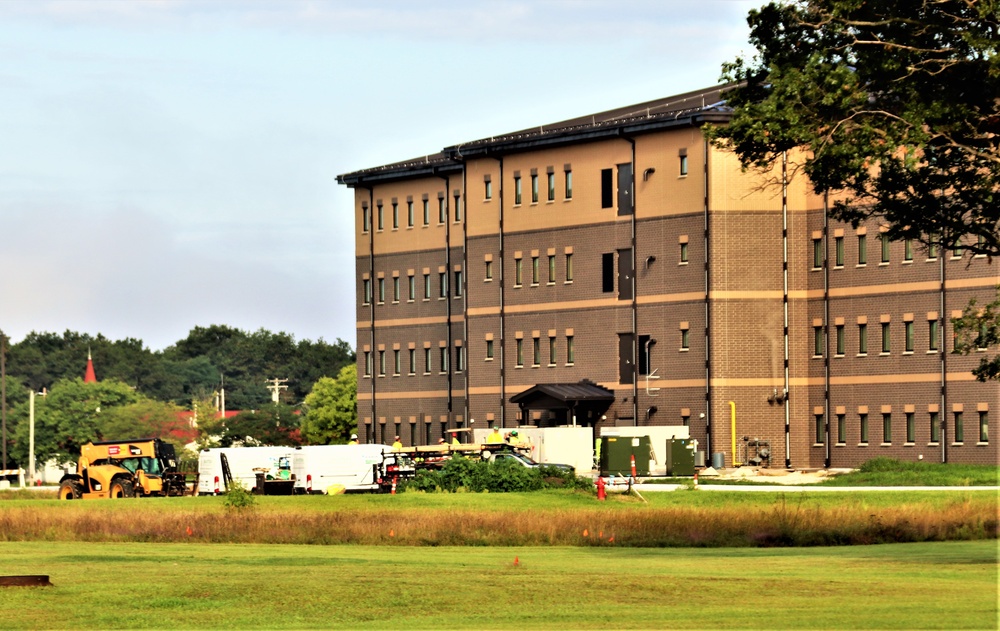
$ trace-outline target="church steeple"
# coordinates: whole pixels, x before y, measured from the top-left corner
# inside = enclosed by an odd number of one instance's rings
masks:
[[[96,375],[95,372],[90,348],[88,346],[88,358],[85,373],[84,379],[84,383],[97,383]]]

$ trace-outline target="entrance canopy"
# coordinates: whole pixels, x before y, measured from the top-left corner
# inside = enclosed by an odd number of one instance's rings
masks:
[[[530,423],[532,409],[552,412],[554,417],[565,419],[560,424],[576,424],[593,425],[608,409],[615,400],[615,393],[588,380],[583,380],[577,383],[538,384],[511,397],[510,401],[518,405],[522,412],[522,423]]]

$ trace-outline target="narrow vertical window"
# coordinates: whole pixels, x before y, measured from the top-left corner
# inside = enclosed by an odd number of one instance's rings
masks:
[[[532,203],[537,203],[539,196],[539,189],[538,178],[537,174],[532,173],[530,177],[531,179],[531,199]]]
[[[903,259],[907,262],[913,262],[913,243],[912,239],[905,239],[903,243],[904,254]]]
[[[868,424],[869,418],[867,413],[860,413],[859,416],[859,431],[860,429],[859,442],[862,443],[868,443]]]
[[[522,259],[518,258],[519,259],[515,259],[515,286],[521,286],[523,283],[523,270]]]
[[[572,171],[569,167],[569,165],[566,165],[565,170],[565,199],[572,199],[573,192],[572,175]]]
[[[399,228],[398,203],[394,202],[392,204],[392,214],[393,228],[394,230]]]
[[[812,239],[813,247],[813,263],[812,265],[813,269],[821,269],[823,266],[823,254],[822,239]]]
[[[904,322],[904,351],[911,354],[914,350],[914,324],[912,321]]]
[[[461,198],[459,194],[454,195],[454,215],[456,223],[462,221],[462,217]]]
[[[814,357],[822,357],[824,349],[823,346],[823,327],[819,326],[814,327]]]
[[[861,322],[858,326],[859,343],[858,352],[859,355],[866,355],[868,350],[867,337],[867,324]]]
[[[488,200],[492,199],[492,183],[490,179],[486,179],[484,183],[484,199]]]
[[[393,350],[394,359],[394,375],[398,377],[401,373],[401,351],[397,349]]]
[[[494,340],[486,340],[486,359],[494,359]]]
[[[372,290],[371,285],[371,279],[363,279],[363,304],[370,304],[372,295],[371,294]]]
[[[372,368],[372,355],[370,351],[364,351],[364,376],[369,377],[371,376]]]
[[[939,339],[939,322],[936,320],[928,320],[929,347],[929,351],[935,352],[938,351]]]
[[[555,255],[548,255],[548,283],[551,284],[555,283],[556,277],[556,270]]]
[[[688,155],[680,155],[679,158],[679,176],[686,176],[688,173]]]
[[[614,292],[615,286],[614,253],[604,253],[602,256],[602,292],[607,293]]]
[[[844,325],[836,325],[836,355],[841,356],[845,355],[845,329]]]
[[[680,251],[679,256],[680,263],[685,264],[689,262],[689,248],[687,242],[679,243],[680,247]]]
[[[439,206],[439,224],[444,224],[447,220],[447,210],[446,199],[443,195],[438,198]]]
[[[568,252],[565,256],[565,274],[566,282],[573,282],[573,254]]]
[[[954,412],[954,425],[953,429],[954,437],[954,442],[959,443],[964,443],[964,421],[962,412]]]
[[[455,373],[462,373],[465,369],[464,352],[464,347],[460,346],[455,346]]]
[[[378,303],[382,305],[385,301],[385,280],[382,278],[378,278]]]
[[[412,200],[407,200],[407,226],[411,228],[414,227],[415,216],[414,215],[414,208]]]
[[[835,238],[835,267],[844,267],[844,238],[840,236]]]
[[[979,442],[984,443],[988,442],[988,411],[979,411]]]
[[[516,339],[516,366],[521,367],[523,366],[523,339]]]
[[[928,260],[936,260],[938,257],[939,248],[937,235],[929,235],[928,239],[927,250],[927,256]]]
[[[883,425],[883,443],[887,443],[887,444],[892,442],[892,422],[891,413],[882,413]]]
[[[556,337],[550,335],[549,340],[549,365],[552,366],[556,365],[557,357]]]
[[[681,329],[681,341],[680,350],[687,350],[690,348],[689,343],[689,329]]]
[[[575,363],[575,357],[574,336],[568,335],[566,339],[566,364],[571,365]]]
[[[846,444],[846,416],[843,414],[837,414],[837,442],[840,444]]]
[[[415,300],[416,291],[415,278],[411,273],[408,277],[408,300],[412,302]]]
[[[377,229],[381,232],[384,228],[384,215],[383,208],[382,204],[377,204]]]
[[[533,366],[540,366],[541,351],[540,348],[540,338],[534,336],[533,341]]]
[[[532,267],[532,284],[536,286],[539,282],[539,256],[533,256],[531,261]]]
[[[429,225],[429,199],[422,199],[423,224],[425,226]]]
[[[824,418],[824,414],[817,414],[814,416],[815,424],[815,444],[825,444]]]
[[[940,429],[939,412],[930,412],[929,415],[930,442],[934,443],[938,443],[940,439]]]
[[[379,359],[379,376],[385,376],[386,372],[385,351],[383,350],[378,351]]]
[[[493,280],[493,266],[492,261],[485,261],[485,280]]]
[[[439,272],[439,298],[447,298],[448,294],[448,290],[447,283],[448,277],[446,272]]]
[[[906,433],[906,443],[915,443],[915,414],[911,412],[905,413]]]
[[[362,220],[363,232],[366,233],[370,231],[370,215],[368,206],[362,206]]]
[[[393,277],[393,302],[398,303],[400,299],[400,281],[399,277]]]
[[[424,293],[423,300],[429,300],[431,296],[431,278],[429,273],[423,274],[424,284]]]
[[[881,256],[881,263],[885,264],[890,262],[890,241],[886,233],[882,233],[879,238],[880,242]]]
[[[555,201],[555,192],[556,188],[555,181],[555,176],[554,172],[549,172],[547,175],[547,193],[547,197],[548,201]]]
[[[440,372],[445,374],[448,370],[449,364],[449,349],[445,346],[439,347],[440,363]]]
[[[881,343],[881,353],[886,354],[890,353],[891,350],[890,323],[884,321],[881,325],[881,334],[882,338]]]
[[[454,297],[461,297],[463,294],[463,276],[462,271],[454,271]]]
[[[431,348],[424,348],[424,374],[430,374],[432,371],[432,367]]]
[[[952,255],[951,255],[953,259],[959,259],[963,257],[964,253],[964,249],[962,245],[960,240],[956,240],[956,241],[952,249]]]
[[[413,376],[416,372],[416,349],[408,349],[408,374]]]
[[[862,234],[857,236],[858,242],[858,265],[866,265],[867,261],[867,246],[866,235]]]
[[[515,175],[514,180],[514,201],[515,205],[520,205],[522,202],[522,189],[521,178],[519,175]]]
[[[601,192],[602,208],[612,208],[614,203],[613,169],[603,169],[601,172]]]

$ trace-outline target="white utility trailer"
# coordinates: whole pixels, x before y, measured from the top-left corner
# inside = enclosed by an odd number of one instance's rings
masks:
[[[319,445],[296,447],[292,452],[292,472],[296,478],[295,493],[324,493],[331,485],[342,485],[347,492],[358,491],[377,491],[385,454],[392,453],[392,446],[377,444],[360,444],[356,445]]]
[[[226,488],[224,479],[221,456],[225,454],[233,481],[239,483],[248,490],[256,487],[256,474],[254,469],[263,468],[275,468],[280,458],[285,457],[291,458],[296,448],[292,447],[238,447],[205,449],[200,453],[199,462],[198,495],[215,495],[225,492]]]

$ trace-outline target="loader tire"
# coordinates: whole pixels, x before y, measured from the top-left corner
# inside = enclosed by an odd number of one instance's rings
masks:
[[[119,478],[112,481],[109,491],[109,497],[113,499],[120,498],[131,498],[135,496],[134,488],[131,481]]]
[[[77,480],[65,480],[60,485],[58,494],[59,500],[71,500],[80,499],[83,491],[82,486]]]

